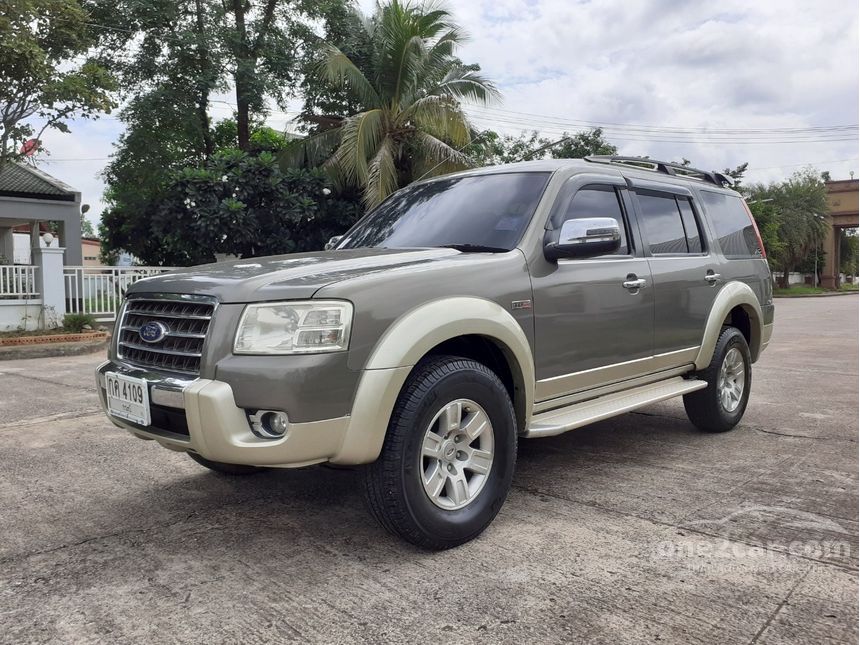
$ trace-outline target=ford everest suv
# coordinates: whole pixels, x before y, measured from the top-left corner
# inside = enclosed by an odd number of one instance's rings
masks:
[[[297,467],[318,464],[360,465],[369,509],[386,529],[422,547],[441,549],[458,545],[479,535],[498,513],[512,483],[518,439],[551,436],[679,395],[693,425],[706,432],[726,432],[740,422],[750,394],[752,365],[770,341],[773,320],[772,283],[761,239],[744,201],[722,175],[640,158],[592,157],[582,160],[545,160],[474,170],[418,182],[395,193],[322,252],[247,259],[185,269],[139,281],[128,289],[107,361],[97,368],[98,391],[110,421],[136,436],[182,452],[214,472],[240,475],[271,467]]]

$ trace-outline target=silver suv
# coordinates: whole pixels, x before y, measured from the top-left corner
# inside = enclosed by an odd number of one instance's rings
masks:
[[[744,415],[751,387],[751,367],[770,341],[773,319],[772,282],[760,237],[745,202],[722,175],[640,158],[593,157],[582,160],[546,160],[469,171],[417,183],[397,192],[323,252],[240,260],[187,269],[136,282],[126,295],[107,362],[97,368],[97,384],[110,421],[138,437],[186,454],[219,474],[242,475],[273,467],[298,467],[322,463],[360,465],[369,509],[386,529],[420,546],[443,550],[476,537],[493,520],[507,496],[514,472],[518,439],[551,436],[679,395],[693,424],[705,432],[726,432]]]

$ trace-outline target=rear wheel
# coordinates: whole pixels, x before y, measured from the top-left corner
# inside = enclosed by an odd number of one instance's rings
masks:
[[[732,429],[739,423],[745,411],[750,393],[752,376],[750,351],[744,335],[735,327],[725,327],[718,339],[710,365],[704,370],[697,374],[698,378],[707,382],[707,387],[684,396],[685,409],[691,422],[704,432],[724,432]]]
[[[268,470],[267,468],[255,466],[236,464],[231,464],[209,460],[193,452],[187,452],[188,456],[197,463],[215,472],[223,475],[238,476],[243,476],[255,474]]]
[[[471,359],[443,356],[430,358],[416,367],[396,402],[379,459],[364,469],[365,498],[373,515],[388,531],[424,548],[444,549],[456,546],[474,538],[486,528],[501,508],[510,487],[515,464],[517,435],[514,411],[507,388],[489,368]]]

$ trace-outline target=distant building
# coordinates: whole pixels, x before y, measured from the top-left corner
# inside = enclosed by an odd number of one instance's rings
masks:
[[[83,266],[88,267],[93,267],[104,266],[100,260],[101,242],[96,238],[82,238],[82,252]]]
[[[839,272],[840,262],[840,240],[839,229],[858,228],[858,190],[860,183],[857,179],[826,181],[828,212],[826,216],[829,227],[824,243],[825,260],[821,278],[821,285],[826,288],[839,288],[840,276]]]

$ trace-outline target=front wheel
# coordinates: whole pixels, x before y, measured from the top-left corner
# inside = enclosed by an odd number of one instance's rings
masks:
[[[516,458],[517,429],[514,411],[508,391],[495,373],[481,363],[463,358],[440,356],[420,363],[408,380],[395,405],[379,460],[364,468],[365,498],[372,514],[388,531],[424,548],[447,549],[471,540],[483,531],[495,517],[506,498],[511,484]]]
[[[707,387],[684,396],[684,406],[690,421],[700,429],[707,432],[725,432],[734,428],[740,421],[744,413],[748,402],[752,382],[751,355],[746,339],[738,329],[733,327],[725,327],[718,339],[710,365],[696,376],[708,383]]]

